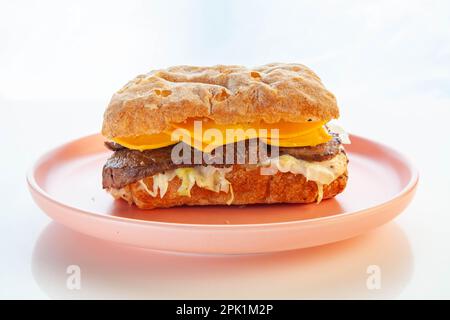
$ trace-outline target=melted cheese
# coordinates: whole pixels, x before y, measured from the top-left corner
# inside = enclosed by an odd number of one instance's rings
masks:
[[[254,130],[259,134],[255,137],[265,138],[270,138],[271,130],[277,129],[279,138],[282,139],[287,138],[291,138],[313,131],[318,128],[322,127],[326,123],[319,121],[298,123],[282,121],[275,123],[253,122],[238,124],[218,124],[210,119],[203,119],[191,118],[181,123],[172,124],[173,128],[186,129],[193,135],[195,128],[195,122],[201,122],[203,132],[204,131],[211,129],[219,130],[225,138],[227,129],[242,130]],[[265,131],[265,132],[258,133],[261,129]]]
[[[277,158],[267,160],[266,162],[262,164],[261,171],[261,175],[272,175],[279,171],[284,173],[289,172],[296,174],[302,174],[309,181],[313,181],[317,184],[318,192],[317,202],[321,201],[323,197],[323,185],[328,185],[347,171],[347,157],[342,152],[329,160],[318,162],[311,162],[295,158],[289,155],[283,155]]]
[[[254,138],[262,138],[269,144],[287,147],[314,146],[331,140],[331,137],[324,128],[324,122],[313,122],[295,123],[282,121],[274,124],[262,123],[252,123],[228,125],[220,125],[209,119],[204,119],[196,125],[194,121],[200,119],[190,119],[182,123],[173,124],[171,128],[165,132],[159,134],[138,136],[134,137],[120,137],[112,140],[130,149],[143,150],[160,148],[166,146],[182,141],[201,151],[210,152],[217,147],[226,144]],[[276,134],[274,129],[278,129],[278,135],[279,139],[275,139],[271,134]],[[201,122],[201,126],[197,125]]]
[[[113,141],[129,149],[139,150],[141,151],[151,149],[155,149],[175,144],[177,142],[172,141],[170,135],[165,133],[159,133],[161,134],[148,135],[144,135],[132,137],[124,137],[114,138]]]
[[[332,182],[346,171],[347,165],[347,159],[344,153],[341,152],[330,160],[322,161],[318,162],[314,161],[307,161],[295,158],[289,155],[283,155],[277,158],[269,159],[261,165],[261,174],[266,175],[270,175],[279,171],[284,173],[288,172],[296,174],[301,174],[307,178],[305,179],[326,185]]]
[[[269,138],[265,141],[271,145],[275,145],[283,147],[294,147],[315,146],[327,142],[332,139],[330,135],[323,126],[316,129],[306,133],[306,134],[295,137],[283,139],[274,140]]]

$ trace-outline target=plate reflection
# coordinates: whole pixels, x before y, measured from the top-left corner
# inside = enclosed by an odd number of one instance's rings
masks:
[[[359,237],[325,246],[280,253],[251,255],[207,256],[158,252],[115,244],[83,235],[52,222],[42,232],[34,248],[32,263],[33,276],[40,287],[50,298],[116,299],[120,298],[147,299],[242,299],[363,298],[395,298],[409,282],[413,267],[413,258],[408,240],[398,224],[391,223]],[[80,290],[67,287],[68,267],[74,265],[80,268]],[[380,271],[380,288],[370,290],[367,286],[367,281],[370,276],[366,271],[375,265]]]

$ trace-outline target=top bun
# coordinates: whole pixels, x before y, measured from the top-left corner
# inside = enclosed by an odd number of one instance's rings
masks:
[[[170,127],[170,123],[177,123],[192,117],[204,117],[209,118],[220,124],[231,124],[261,121],[275,123],[281,120],[292,122],[317,121],[327,121],[339,117],[339,112],[334,95],[325,88],[316,74],[304,65],[298,64],[273,63],[253,68],[231,65],[219,65],[210,67],[178,66],[152,71],[144,75],[139,75],[114,94],[108,107],[105,112],[102,133],[107,139],[159,133]]]

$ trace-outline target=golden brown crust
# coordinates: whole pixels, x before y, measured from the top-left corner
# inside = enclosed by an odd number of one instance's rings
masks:
[[[232,205],[255,204],[284,203],[312,203],[318,200],[318,187],[316,183],[312,181],[307,181],[303,175],[290,173],[283,173],[279,172],[274,175],[260,175],[260,169],[247,170],[249,169],[239,165],[235,165],[232,171],[226,175],[227,180],[231,183],[234,194]],[[148,209],[179,206],[184,205],[223,205],[227,204],[231,197],[230,193],[221,192],[217,193],[194,185],[191,191],[191,197],[176,194],[181,182],[176,176],[170,183],[167,191],[163,198],[150,196],[138,183],[133,183],[119,190],[108,190],[117,198],[123,198],[131,204],[136,204],[139,208]],[[347,171],[331,183],[323,186],[323,199],[331,198],[342,192],[345,188],[347,181]],[[153,181],[151,177],[144,179],[146,186],[152,186]]]
[[[220,65],[209,67],[177,66],[162,70],[157,70],[138,76],[114,94],[104,116],[102,134],[109,139],[120,137],[159,133],[167,128],[170,123],[181,122],[191,117],[204,117],[212,119],[221,124],[231,124],[262,120],[269,123],[275,123],[281,120],[296,122],[308,121],[307,119],[328,121],[340,116],[334,95],[325,89],[318,76],[306,66],[298,64],[273,63],[251,69],[241,66],[228,66]]]

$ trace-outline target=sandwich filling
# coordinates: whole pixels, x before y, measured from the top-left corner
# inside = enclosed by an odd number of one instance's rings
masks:
[[[181,181],[177,193],[182,196],[189,196],[194,185],[212,191],[230,193],[228,204],[232,203],[234,196],[232,186],[225,176],[233,170],[233,165],[221,164],[210,165],[207,160],[218,156],[224,157],[228,148],[232,147],[237,151],[236,142],[224,145],[225,152],[216,156],[215,149],[208,153],[201,152],[203,164],[175,163],[172,159],[172,145],[153,149],[147,149],[142,151],[128,148],[116,142],[106,142],[106,146],[115,153],[108,159],[103,169],[103,187],[108,190],[114,195],[120,195],[122,188],[132,183],[138,183],[140,188],[153,197],[163,198],[167,191],[169,183],[176,177]],[[323,193],[323,186],[330,183],[346,172],[347,164],[347,158],[341,144],[342,138],[335,134],[330,134],[331,139],[324,143],[313,146],[287,147],[270,145],[266,139],[259,138],[246,140],[243,155],[236,152],[235,156],[243,161],[238,165],[245,166],[249,169],[259,169],[261,175],[272,175],[278,172],[285,173],[301,174],[309,181],[313,181],[317,184],[318,194],[317,201],[321,201]],[[268,149],[268,158],[259,161],[256,165],[250,162],[251,155],[258,152],[262,145]],[[278,153],[276,157],[271,157],[272,148],[277,148]],[[191,150],[192,158],[196,149],[189,145],[184,146]],[[252,150],[251,145],[255,140],[259,143],[253,144],[258,148]],[[144,179],[149,177],[153,178],[150,183],[146,183]]]
[[[114,152],[103,167],[103,187],[117,198],[123,198],[141,208],[167,207],[185,205],[230,204],[277,203],[309,203],[334,196],[344,190],[347,180],[347,158],[342,144],[346,143],[346,135],[332,129],[329,122],[340,117],[335,96],[325,88],[318,76],[304,65],[295,63],[272,63],[266,65],[250,68],[235,65],[197,66],[176,66],[139,75],[114,94],[104,114],[102,133],[109,140],[105,145]]]
[[[175,163],[172,158],[172,146],[142,151],[129,149],[116,143],[106,142],[105,145],[114,152],[104,165],[103,170],[103,188],[121,188],[129,184],[150,176],[180,168],[184,168],[195,167],[196,165],[205,166],[211,164],[211,160],[217,156],[214,152],[206,154],[201,152],[202,164]],[[332,159],[340,153],[343,152],[340,139],[335,136],[329,142],[312,147],[278,147],[278,154],[281,158],[285,155],[295,159],[303,160],[304,162],[319,163]],[[242,154],[239,153],[240,149],[236,148],[236,143],[225,145],[222,154],[218,155],[223,157],[222,161],[216,161],[215,167],[231,167],[226,164],[225,158],[228,148],[232,148],[236,150],[234,163],[238,163],[237,159],[242,160],[240,164],[251,167],[255,165],[250,163],[251,155],[259,152],[260,144],[256,144],[256,150],[252,150],[250,140],[247,140]],[[267,164],[273,151],[271,145],[266,145],[268,152],[268,158],[261,160],[258,165]],[[192,160],[190,163],[194,163],[195,149],[188,146]]]

